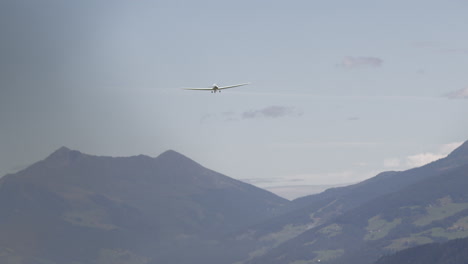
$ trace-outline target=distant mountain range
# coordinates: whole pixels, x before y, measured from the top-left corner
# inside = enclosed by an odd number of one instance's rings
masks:
[[[284,235],[293,230],[306,230],[264,254],[249,261],[246,263],[312,263],[320,261],[322,263],[371,263],[383,255],[413,246],[438,241],[444,241],[455,238],[468,237],[468,193],[465,188],[468,184],[468,142],[466,142],[447,157],[421,167],[401,172],[388,172],[382,173],[373,178],[351,186],[328,190],[320,194],[298,199],[292,202],[298,209],[270,222],[274,223],[266,228],[262,227],[258,237],[263,238]]]
[[[141,156],[118,158],[91,156],[63,147],[45,159],[15,174],[7,175],[0,180],[0,263],[149,263],[155,260],[159,263],[191,263],[190,255],[197,255],[220,237],[279,214],[289,201],[256,187],[230,178],[205,168],[177,152],[168,151],[155,158]]]
[[[0,179],[0,263],[87,264],[120,263],[124,264],[189,263],[226,264],[274,264],[349,263],[370,264],[376,261],[391,261],[389,256],[401,250],[420,245],[468,237],[468,161],[468,141],[446,157],[419,168],[401,172],[384,172],[368,180],[349,186],[330,189],[324,192],[289,201],[264,190],[215,172],[174,151],[168,151],[155,158],[143,156],[113,158],[88,155],[62,147],[46,158],[17,173],[7,175]]]

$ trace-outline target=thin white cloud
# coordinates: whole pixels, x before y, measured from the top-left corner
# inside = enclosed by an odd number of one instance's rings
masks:
[[[284,197],[288,199],[292,199],[322,191],[335,185],[347,185],[361,181],[373,177],[382,171],[370,170],[366,172],[359,169],[348,169],[348,170],[324,172],[322,173],[305,173],[286,175],[284,177],[268,178],[242,179],[244,181],[265,189]],[[384,167],[402,170],[414,167],[419,167],[436,160],[445,157],[462,144],[464,142],[454,142],[451,143],[439,145],[434,152],[426,152],[408,156],[403,158],[390,158],[384,160]],[[347,145],[355,146],[357,142],[340,142],[340,145]],[[355,163],[354,166],[366,166],[368,163]]]
[[[447,155],[449,154],[462,145],[465,142],[455,142],[451,143],[445,144],[439,147],[440,152],[445,155]]]
[[[451,92],[443,96],[451,99],[468,99],[468,87],[463,89],[462,89]]]
[[[227,122],[238,121],[246,119],[267,118],[278,118],[294,116],[300,116],[304,113],[294,107],[283,106],[279,106],[269,106],[264,108],[246,111],[240,114],[235,112],[229,111],[224,112],[220,113],[211,113],[203,115],[200,119],[200,123],[205,123],[209,121],[223,121]]]
[[[344,57],[339,65],[339,66],[347,69],[364,68],[376,68],[382,66],[383,62],[383,60],[379,58],[375,57],[357,57],[347,56],[345,57]]]
[[[449,154],[454,150],[463,144],[463,142],[454,142],[452,143],[444,144],[440,146],[436,152],[426,152],[408,156],[406,161],[408,166],[411,167],[419,167],[425,165],[429,163],[445,157]]]
[[[445,157],[446,155],[431,153],[419,153],[421,154],[412,155],[407,157],[407,165],[410,167],[419,167],[425,165],[429,163]]]
[[[419,153],[412,155],[410,155],[404,158],[388,158],[384,160],[384,167],[387,168],[407,169],[409,168],[420,167],[427,164],[442,158],[444,158],[454,150],[464,143],[462,142],[454,142],[452,143],[444,144],[439,146],[436,151]]]
[[[242,115],[242,119],[251,119],[260,117],[275,118],[283,117],[288,116],[298,116],[302,115],[302,113],[294,108],[295,107],[279,106],[269,106],[261,109],[245,111]]]
[[[389,158],[384,160],[384,167],[387,168],[395,168],[400,167],[401,163],[400,159],[398,158]]]

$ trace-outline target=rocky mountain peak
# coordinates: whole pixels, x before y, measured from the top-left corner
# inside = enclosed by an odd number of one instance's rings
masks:
[[[75,162],[85,155],[76,150],[72,150],[68,148],[63,146],[54,152],[50,155],[44,160],[50,168],[51,167],[63,167],[71,164]]]
[[[166,165],[175,166],[179,166],[177,167],[188,165],[195,165],[195,164],[199,166],[200,165],[191,159],[173,150],[167,150],[158,156],[156,159],[160,162]]]

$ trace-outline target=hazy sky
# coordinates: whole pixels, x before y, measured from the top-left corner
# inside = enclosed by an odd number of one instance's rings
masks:
[[[143,154],[155,157],[166,150],[173,149],[216,171],[254,184],[290,198],[305,194],[307,185],[351,183],[373,176],[382,171],[407,169],[444,156],[468,138],[468,0],[318,1],[216,1],[82,0],[78,1],[40,0],[0,0],[0,175],[13,172],[44,158],[62,145],[93,155],[124,156]],[[213,83],[228,85],[245,82],[253,84],[215,94],[198,91],[184,91],[180,87],[210,87]]]

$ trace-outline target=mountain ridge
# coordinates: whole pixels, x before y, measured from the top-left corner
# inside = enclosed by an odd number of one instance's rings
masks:
[[[125,157],[92,156],[63,146],[44,159],[16,173],[0,178],[0,263],[10,259],[19,259],[19,264],[40,263],[56,264],[73,261],[78,264],[105,264],[109,263],[140,264],[172,263],[183,264],[196,262],[230,264],[235,263],[298,263],[311,264],[320,259],[322,263],[341,264],[344,257],[357,263],[369,263],[385,252],[381,248],[403,249],[406,242],[410,245],[453,237],[453,226],[468,225],[468,196],[464,195],[465,173],[468,169],[468,141],[446,157],[421,167],[399,172],[395,171],[383,172],[370,179],[349,186],[333,188],[321,193],[289,201],[272,193],[216,172],[173,150],[168,150],[155,157],[141,155]]]
[[[11,252],[0,255],[0,262],[4,263],[9,259],[19,258],[25,263],[38,263],[40,259],[47,259],[51,263],[95,263],[100,255],[111,255],[114,263],[123,262],[120,258],[121,252],[126,252],[130,259],[148,260],[144,264],[156,259],[167,263],[188,263],[201,252],[209,252],[210,245],[224,235],[245,226],[260,222],[279,213],[289,201],[252,185],[244,183],[208,169],[175,151],[167,151],[155,158],[142,155],[127,157],[112,157],[88,155],[62,146],[46,158],[14,174],[8,175],[0,179],[0,235],[0,252]],[[18,239],[8,240],[15,235]]]
[[[430,220],[423,214],[440,214],[444,222],[439,222],[442,226],[434,226],[436,231],[429,231],[425,229],[419,229],[426,235],[413,235],[422,241],[432,241],[438,237],[431,232],[446,236],[452,236],[449,223],[455,225],[452,221],[463,221],[468,213],[464,206],[468,204],[468,196],[463,196],[464,186],[468,186],[468,158],[465,154],[466,142],[455,154],[431,163],[419,168],[414,168],[407,171],[382,173],[375,177],[352,186],[335,189],[315,196],[315,200],[308,200],[316,208],[308,210],[306,205],[297,210],[302,215],[299,221],[289,223],[295,223],[290,229],[306,224],[312,224],[312,228],[303,232],[272,249],[264,255],[251,260],[246,263],[292,263],[298,260],[308,264],[320,259],[322,263],[366,263],[362,257],[368,252],[378,254],[383,252],[378,246],[384,247],[399,248],[401,239],[411,240],[403,235],[410,230],[418,230],[418,226],[406,218],[399,219],[394,216],[400,214],[415,218],[425,219],[415,223],[424,223]],[[321,210],[330,210],[332,214],[327,220],[315,225],[313,220]],[[381,191],[381,194],[362,200],[361,195],[366,193],[365,185],[370,186],[381,186],[381,188],[374,188],[369,194]],[[389,233],[365,233],[379,225],[390,229]],[[458,214],[444,215],[441,210],[461,210]],[[414,201],[414,204],[407,204],[408,208],[419,208],[412,211],[403,208],[406,201]],[[438,208],[440,202],[448,209],[423,209],[428,208]],[[386,237],[395,236],[394,241],[386,240]],[[372,260],[372,255],[368,254],[367,262]],[[344,198],[344,202],[338,203],[340,196]],[[320,206],[320,196],[325,202]],[[283,222],[279,227],[288,225]],[[421,243],[418,239],[413,243]],[[374,260],[379,255],[373,255]],[[387,190],[381,189],[387,186]],[[279,262],[279,256],[283,256]]]

